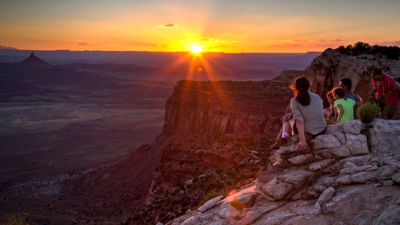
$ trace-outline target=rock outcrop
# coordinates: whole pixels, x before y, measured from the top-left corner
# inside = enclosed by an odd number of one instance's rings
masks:
[[[374,67],[383,68],[383,71],[388,73],[396,78],[400,78],[400,60],[392,60],[379,57],[372,55],[363,55],[353,56],[345,55],[336,50],[328,49],[321,54],[321,55],[314,59],[310,66],[305,69],[304,74],[312,82],[311,91],[320,94],[324,99],[327,92],[337,85],[342,78],[351,78],[353,83],[352,91],[361,96],[364,100],[368,100],[370,97],[371,87],[370,83],[371,75],[368,71]]]
[[[400,165],[400,121],[376,119],[371,124],[366,125],[354,120],[335,125],[329,125],[326,134],[316,137],[313,151],[307,152],[299,151],[296,146],[290,145],[282,147],[274,152],[269,159],[275,164],[260,172],[254,185],[247,186],[233,192],[224,198],[220,196],[207,202],[196,210],[189,210],[182,216],[166,223],[170,225],[231,224],[288,224],[400,224],[400,185],[399,181]]]

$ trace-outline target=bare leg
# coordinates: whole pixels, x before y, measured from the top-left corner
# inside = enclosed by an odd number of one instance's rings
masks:
[[[286,133],[290,133],[292,129],[292,124],[290,124],[290,120],[283,123],[283,133],[286,132]]]
[[[274,144],[270,146],[270,149],[278,149],[282,144],[287,143],[287,139],[289,138],[290,133],[289,133],[291,130],[291,126],[289,122],[290,121],[285,121],[287,122],[283,122],[282,128],[282,132],[280,132],[280,133],[277,137]]]
[[[288,121],[290,125],[290,128],[292,136],[296,135],[295,134],[294,127],[295,121],[293,118]]]

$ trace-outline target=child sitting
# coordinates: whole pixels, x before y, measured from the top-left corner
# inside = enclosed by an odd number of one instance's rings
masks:
[[[333,92],[335,99],[334,106],[336,110],[337,114],[337,117],[336,122],[342,122],[354,119],[353,110],[355,103],[354,99],[346,98],[346,94],[344,90],[341,88],[334,88],[332,92]]]

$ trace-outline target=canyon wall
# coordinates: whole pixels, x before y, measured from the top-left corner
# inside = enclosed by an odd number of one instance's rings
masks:
[[[267,136],[275,135],[279,127],[279,118],[285,110],[288,102],[292,95],[288,87],[288,83],[277,80],[269,81],[243,81],[239,82],[233,81],[204,82],[184,81],[180,81],[175,88],[174,94],[168,99],[166,108],[164,134],[169,135],[178,135],[182,136],[204,133],[239,134],[250,134],[260,136],[262,135]]]

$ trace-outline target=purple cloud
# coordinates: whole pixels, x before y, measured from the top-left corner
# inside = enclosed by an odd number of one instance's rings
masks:
[[[379,42],[375,44],[386,46],[400,46],[400,40],[398,41],[389,41]]]
[[[89,43],[85,41],[83,41],[76,44],[79,46],[89,46]]]

